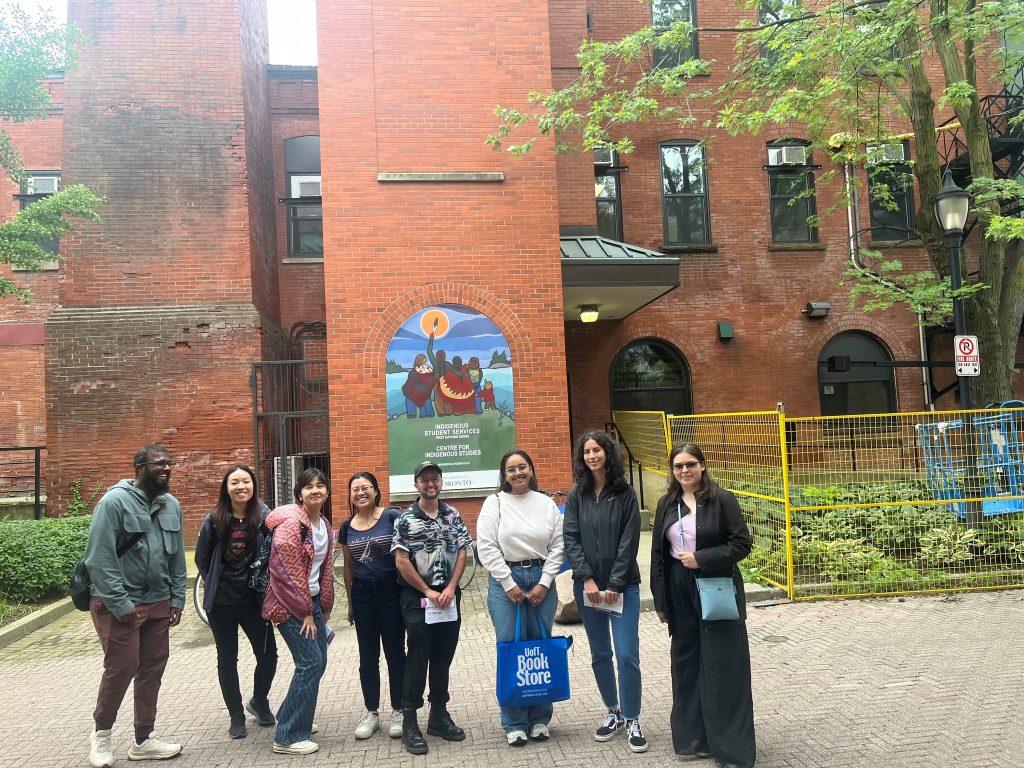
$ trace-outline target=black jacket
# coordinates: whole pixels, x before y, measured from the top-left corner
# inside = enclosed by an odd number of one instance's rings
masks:
[[[208,612],[212,609],[218,586],[223,562],[223,555],[222,545],[212,521],[212,511],[205,518],[200,531],[195,551],[195,561],[197,568],[205,583],[204,590],[203,608]],[[259,500],[260,508],[260,525],[257,531],[257,540],[253,551],[258,551],[264,531],[263,524],[271,511],[265,503]]]
[[[737,564],[751,552],[751,538],[738,503],[733,493],[719,488],[716,498],[706,503],[698,502],[696,513],[696,559],[700,566],[699,575],[713,577],[732,576],[737,592],[740,615],[746,617],[743,581]],[[656,611],[669,612],[669,605],[665,592],[665,569],[668,559],[672,557],[670,547],[666,546],[665,533],[668,527],[678,521],[676,502],[669,503],[667,494],[658,501],[652,533],[651,571],[651,588]]]
[[[576,581],[593,578],[601,591],[610,588],[621,593],[627,586],[640,583],[641,579],[637,559],[641,527],[640,513],[635,493],[629,485],[614,488],[604,487],[599,500],[591,493],[583,494],[574,486],[567,496],[563,526],[563,536],[566,555]]]

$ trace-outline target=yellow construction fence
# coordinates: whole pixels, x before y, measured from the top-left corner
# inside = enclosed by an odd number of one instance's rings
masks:
[[[809,599],[1024,587],[1024,409],[990,409],[970,411],[875,414],[854,416],[790,418],[776,411],[677,416],[654,412],[613,412],[617,432],[646,480],[646,504],[652,510],[667,480],[667,456],[671,445],[692,441],[701,447],[714,478],[738,496],[755,544],[750,556],[740,565],[760,581],[783,588],[792,599]]]

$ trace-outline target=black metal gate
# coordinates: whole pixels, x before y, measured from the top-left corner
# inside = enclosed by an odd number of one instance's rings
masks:
[[[267,504],[273,507],[294,501],[293,488],[297,476],[307,467],[318,467],[329,475],[329,432],[326,359],[267,361],[254,362],[250,381],[253,398],[254,459],[256,472],[263,489],[262,495]]]

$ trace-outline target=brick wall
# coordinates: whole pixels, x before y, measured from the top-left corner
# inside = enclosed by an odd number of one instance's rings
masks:
[[[107,198],[100,223],[83,227],[65,243],[68,259],[62,291],[63,307],[50,316],[46,328],[47,436],[52,469],[47,478],[51,513],[60,512],[77,477],[85,478],[85,488],[131,476],[131,454],[145,442],[164,442],[180,463],[172,486],[186,510],[186,536],[192,538],[214,500],[222,472],[230,463],[253,460],[252,401],[248,383],[252,361],[287,347],[278,319],[272,148],[266,73],[266,19],[257,0],[235,3],[222,0],[144,6],[122,1],[70,0],[68,17],[91,37],[65,82],[65,180],[85,183]]]
[[[253,461],[251,394],[249,383],[251,361],[258,356],[263,320],[251,304],[203,305],[168,307],[129,307],[56,310],[46,324],[47,431],[50,466],[47,476],[50,515],[62,512],[76,480],[83,477],[83,489],[133,476],[131,461],[135,450],[150,442],[165,444],[179,465],[174,474],[172,489],[185,510],[187,539],[195,536],[202,519],[215,502],[219,482],[229,464]]]
[[[801,138],[799,126],[769,128],[761,137],[711,135],[707,153],[711,248],[680,252],[680,287],[621,322],[567,323],[566,344],[574,433],[604,423],[610,410],[609,373],[615,354],[631,341],[649,336],[666,340],[683,354],[690,369],[694,412],[772,409],[783,400],[789,415],[818,415],[817,359],[822,348],[836,333],[855,330],[874,334],[897,359],[921,359],[914,316],[901,309],[869,314],[851,307],[844,273],[850,262],[845,208],[822,220],[816,250],[772,246],[765,143],[787,137]],[[697,103],[691,129],[655,122],[628,129],[638,149],[621,160],[630,169],[619,176],[625,241],[656,250],[664,250],[659,143],[672,140],[709,138],[701,124],[713,116],[713,107]],[[559,158],[559,186],[562,226],[593,223],[592,167]],[[649,5],[628,0],[590,0],[595,39],[612,40],[651,22]],[[697,79],[695,88],[716,87],[725,79],[735,36],[729,33],[701,33],[698,47],[703,58],[714,59],[711,76]],[[728,3],[698,2],[698,23],[708,27],[732,27],[753,14]],[[897,406],[902,410],[918,410],[924,403],[920,369],[896,369]],[[909,269],[926,267],[928,259],[920,247],[908,247],[889,252]],[[817,185],[818,212],[824,215],[843,182],[839,179]],[[829,301],[833,309],[827,319],[811,320],[799,311],[811,300]],[[733,322],[736,339],[724,344],[717,339],[717,321]],[[861,195],[859,228],[869,227],[867,199]],[[564,45],[578,46],[581,37],[565,26]],[[954,407],[951,395],[939,400],[938,407]],[[555,73],[568,82],[574,73],[570,68]],[[826,158],[814,157],[823,166],[819,177],[831,166]]]
[[[33,273],[13,270],[9,265],[0,265],[0,274],[32,292],[33,298],[28,304],[13,298],[0,299],[0,446],[30,446],[46,444],[44,377],[41,325],[56,304],[59,278],[57,269]],[[45,118],[21,123],[6,122],[3,127],[10,135],[21,156],[25,168],[30,171],[61,170],[61,142],[63,81],[57,77],[43,82],[51,97],[51,106]],[[20,203],[15,197],[21,189],[5,175],[0,174],[0,220],[8,220],[20,210]],[[44,470],[47,456],[43,453]]]
[[[551,86],[547,1],[525,0],[502,5],[476,0],[458,3],[404,3],[400,14],[387,3],[318,5],[319,94],[325,212],[325,263],[332,430],[332,475],[338,479],[363,468],[387,478],[384,365],[387,346],[400,323],[420,308],[444,302],[464,304],[490,316],[508,339],[515,368],[517,441],[534,455],[546,488],[562,488],[569,483],[567,416],[554,154],[551,142],[541,142],[529,158],[518,160],[483,149],[483,138],[493,127],[493,104]],[[452,172],[503,172],[504,182],[382,184],[376,174],[389,171]],[[479,499],[456,502],[471,523],[476,517]]]

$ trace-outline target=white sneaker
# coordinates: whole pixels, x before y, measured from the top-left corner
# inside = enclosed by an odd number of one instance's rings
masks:
[[[360,721],[355,730],[354,735],[357,740],[362,740],[369,739],[380,727],[380,718],[378,712],[367,712]]]
[[[394,739],[401,738],[403,729],[404,717],[402,710],[393,710],[390,722],[388,733],[389,737]]]
[[[526,745],[527,741],[527,735],[525,731],[519,729],[508,732],[506,735],[508,745],[514,747],[521,747]]]
[[[536,741],[543,741],[550,738],[550,732],[548,726],[542,723],[535,723],[530,727],[529,734],[529,739]]]
[[[151,736],[141,744],[134,744],[129,748],[128,755],[129,760],[160,760],[172,758],[181,753],[183,745],[166,742]]]
[[[317,723],[313,722],[311,726],[311,735],[316,734],[319,730]]]
[[[90,735],[90,740],[91,748],[89,756],[90,764],[95,768],[106,768],[113,765],[114,761],[111,744],[111,730],[94,730]]]
[[[305,740],[288,745],[280,744],[276,742],[273,744],[272,751],[279,754],[300,755],[311,754],[319,750],[319,746],[316,742]]]

